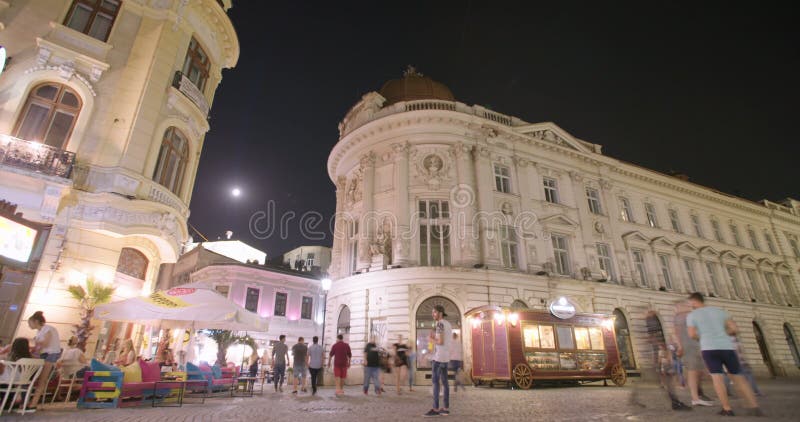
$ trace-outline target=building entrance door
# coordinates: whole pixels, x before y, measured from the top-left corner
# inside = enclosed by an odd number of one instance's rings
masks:
[[[622,365],[627,370],[635,370],[636,366],[627,319],[620,309],[616,309],[612,312],[615,317],[615,326],[616,338]]]
[[[443,305],[446,315],[445,319],[451,324],[453,331],[459,334],[459,339],[463,338],[461,335],[461,315],[459,310],[455,303],[444,297],[439,296],[435,296],[427,299],[420,305],[416,313],[416,340],[415,344],[416,358],[415,366],[417,371],[422,372],[428,372],[425,375],[426,380],[430,378],[431,363],[427,355],[433,351],[433,344],[429,340],[429,335],[434,326],[434,322],[432,316],[432,311],[435,305]],[[462,342],[453,343],[452,347],[463,347]]]
[[[774,377],[776,376],[776,372],[768,350],[764,336],[762,331],[760,327],[756,321],[752,322],[756,340],[764,363],[767,367],[771,376]]]

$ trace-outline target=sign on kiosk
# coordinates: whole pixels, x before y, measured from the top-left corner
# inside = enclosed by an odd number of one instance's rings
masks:
[[[555,300],[550,303],[549,308],[551,314],[558,318],[563,319],[568,319],[573,317],[576,313],[576,308],[573,302],[566,297],[562,296]]]
[[[20,262],[25,263],[29,260],[36,240],[37,230],[19,223],[13,221],[7,218],[0,216],[0,255],[9,259]]]

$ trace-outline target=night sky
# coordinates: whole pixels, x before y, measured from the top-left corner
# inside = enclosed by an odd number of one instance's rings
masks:
[[[605,154],[662,172],[673,170],[689,174],[691,181],[752,200],[800,197],[797,159],[800,152],[796,128],[800,82],[800,55],[796,9],[764,2],[735,7],[734,3],[688,2],[684,5],[644,2],[623,5],[616,2],[527,2],[507,5],[500,2],[372,2],[360,4],[341,2],[272,2],[237,0],[229,13],[240,39],[241,54],[237,67],[223,71],[223,81],[216,93],[192,199],[190,223],[212,240],[230,228],[234,236],[275,256],[303,244],[331,244],[332,239],[312,241],[301,238],[297,218],[306,211],[317,211],[329,219],[335,208],[334,186],[326,173],[327,156],[338,138],[337,123],[365,92],[377,91],[386,80],[400,77],[407,64],[414,64],[421,73],[447,85],[461,103],[481,105],[530,122],[553,121],[576,137],[603,145]],[[247,226],[252,213],[267,209],[267,201],[275,200],[277,214],[295,211],[285,239],[277,232],[265,240],[254,239]],[[239,185],[244,195],[233,200],[229,191]]]

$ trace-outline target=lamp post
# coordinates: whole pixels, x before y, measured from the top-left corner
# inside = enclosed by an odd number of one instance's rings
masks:
[[[320,280],[322,288],[324,292],[323,311],[322,336],[323,360],[323,365],[325,360],[325,329],[327,310],[327,299],[328,291],[330,290],[332,282],[330,278],[326,277]],[[324,385],[324,380],[323,376],[324,370],[319,375],[320,379],[318,381],[320,385]]]

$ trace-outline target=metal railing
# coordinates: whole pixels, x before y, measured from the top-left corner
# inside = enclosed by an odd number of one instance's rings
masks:
[[[4,165],[27,170],[47,175],[65,178],[70,178],[75,160],[75,153],[57,148],[41,143],[24,140],[8,135],[0,134],[0,165]]]
[[[172,86],[182,93],[200,109],[204,116],[208,116],[210,109],[210,105],[200,89],[185,75],[180,71],[176,71],[173,80]]]

